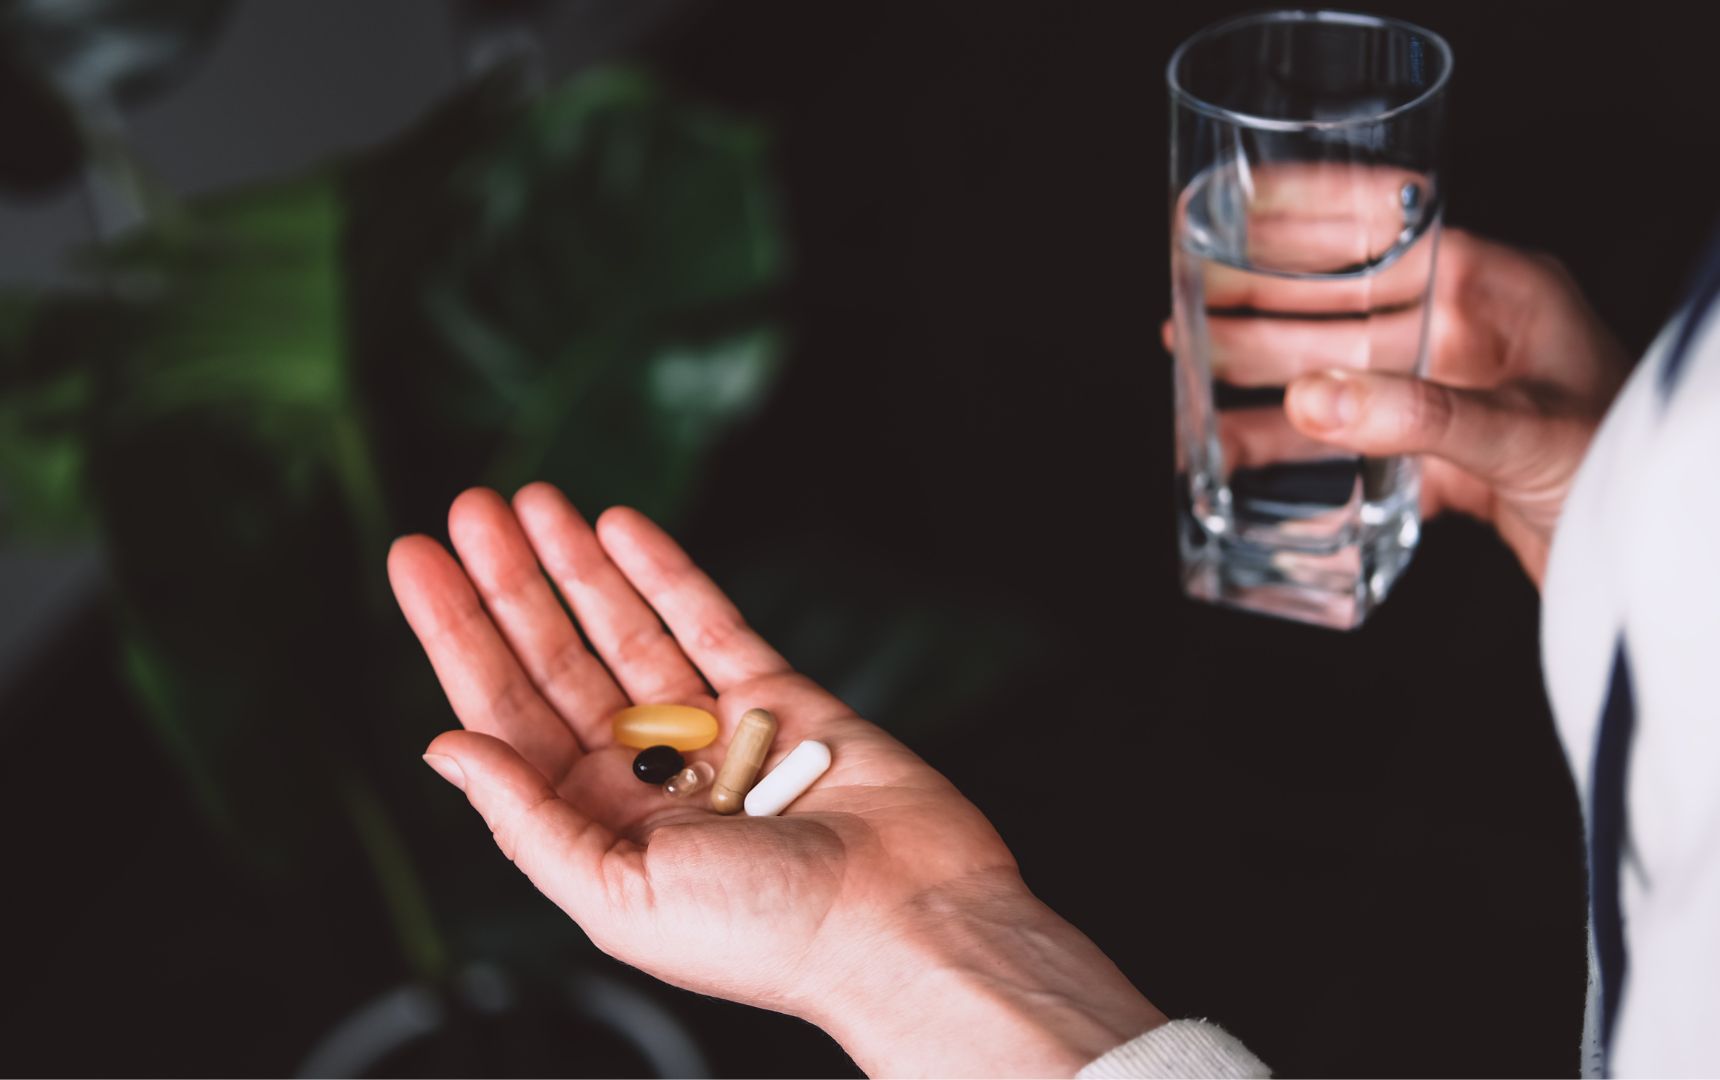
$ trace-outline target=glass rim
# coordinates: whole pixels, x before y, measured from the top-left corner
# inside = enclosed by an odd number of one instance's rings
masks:
[[[1416,24],[1390,17],[1326,10],[1279,10],[1247,14],[1219,21],[1203,28],[1184,40],[1173,52],[1166,66],[1166,79],[1173,101],[1199,113],[1241,126],[1272,131],[1310,131],[1339,129],[1380,123],[1422,107],[1442,93],[1449,81],[1453,65],[1453,56],[1449,45],[1442,36]],[[1409,101],[1372,115],[1331,120],[1270,118],[1222,107],[1199,98],[1180,84],[1176,70],[1190,48],[1246,26],[1290,22],[1318,22],[1406,31],[1423,37],[1433,43],[1443,61],[1443,68],[1433,84]]]

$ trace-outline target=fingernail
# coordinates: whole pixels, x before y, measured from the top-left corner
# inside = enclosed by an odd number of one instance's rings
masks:
[[[1304,380],[1297,387],[1295,393],[1296,406],[1302,417],[1313,426],[1327,430],[1336,430],[1347,426],[1354,421],[1357,409],[1355,390],[1341,377],[1334,375],[1317,375]]]
[[[457,761],[447,756],[436,754],[425,754],[422,759],[444,779],[463,792],[465,788],[465,777]]]

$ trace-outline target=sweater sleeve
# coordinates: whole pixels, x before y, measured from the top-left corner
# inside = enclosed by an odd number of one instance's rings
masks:
[[[1191,1078],[1263,1078],[1271,1076],[1270,1069],[1238,1040],[1217,1026],[1202,1020],[1174,1020],[1151,1030],[1111,1050],[1087,1065],[1077,1075],[1078,1080],[1119,1080],[1125,1078],[1184,1077]]]

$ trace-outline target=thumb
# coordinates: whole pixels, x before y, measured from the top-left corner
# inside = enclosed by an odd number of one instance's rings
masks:
[[[1301,375],[1286,388],[1285,409],[1293,426],[1309,437],[1368,456],[1423,453],[1438,456],[1490,483],[1503,480],[1530,456],[1523,452],[1539,437],[1532,413],[1518,397],[1495,391],[1460,389],[1409,376],[1341,370]]]
[[[606,909],[604,881],[605,863],[613,857],[620,859],[627,848],[610,829],[584,815],[559,796],[539,772],[506,743],[494,737],[470,731],[452,731],[435,738],[423,756],[427,764],[463,792],[488,825],[499,848],[545,894],[595,938]]]

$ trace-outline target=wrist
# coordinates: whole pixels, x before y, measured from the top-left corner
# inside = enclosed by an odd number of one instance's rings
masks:
[[[865,951],[848,967],[851,974],[802,1014],[834,1037],[869,1075],[1000,1075],[1070,1076],[1096,1057],[1166,1020],[1090,940],[1032,895],[1012,869],[978,881],[966,881],[919,897],[881,933],[867,934]]]

